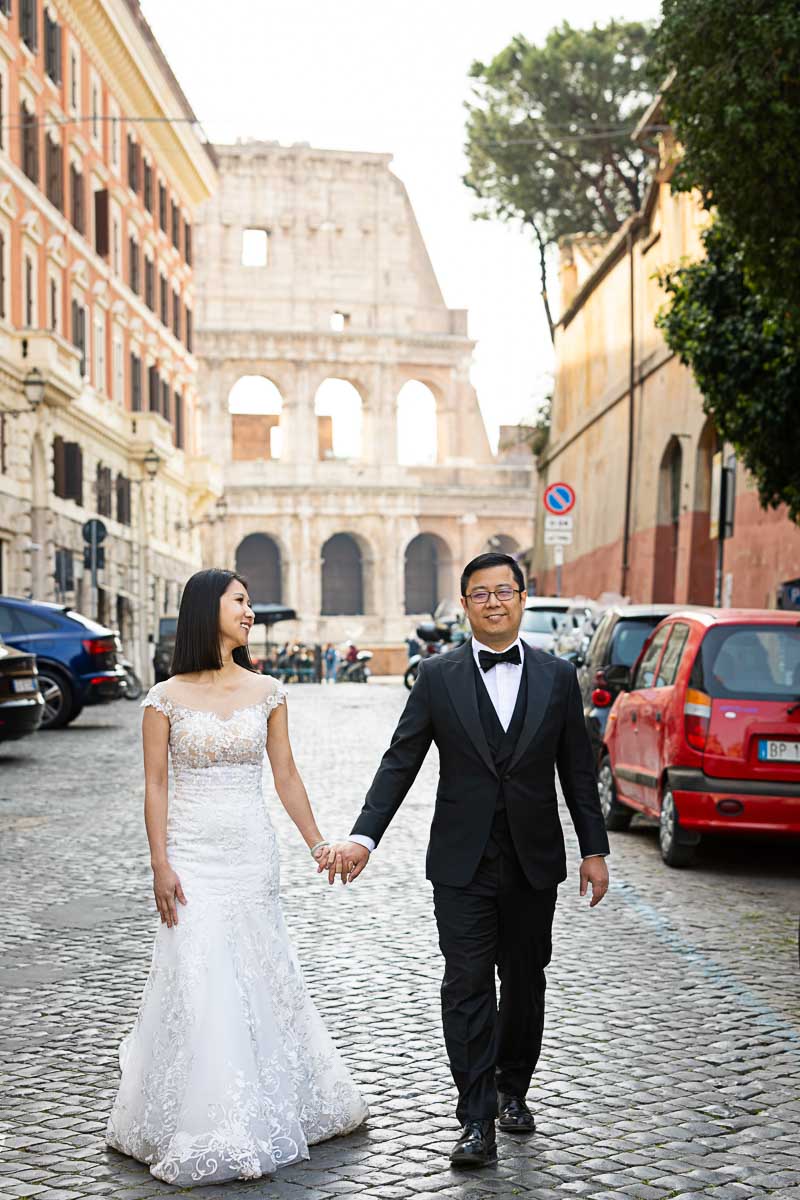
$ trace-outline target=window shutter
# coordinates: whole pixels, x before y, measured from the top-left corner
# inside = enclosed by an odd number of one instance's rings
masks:
[[[160,406],[160,381],[157,367],[153,364],[148,369],[148,382],[149,410],[152,412],[159,412]]]
[[[62,437],[58,435],[53,439],[53,489],[56,496],[62,498],[66,497],[66,462],[65,443]]]
[[[95,250],[102,257],[107,257],[110,250],[110,215],[109,194],[107,189],[99,189],[94,194],[95,218]]]
[[[174,440],[177,448],[183,448],[184,444],[184,419],[183,398],[177,391],[174,394],[174,412],[175,416],[174,423]]]
[[[65,496],[74,500],[79,504],[83,504],[83,470],[81,446],[77,443],[70,442],[64,444],[65,458]]]
[[[184,251],[186,264],[192,266],[192,225],[186,220],[184,227]]]

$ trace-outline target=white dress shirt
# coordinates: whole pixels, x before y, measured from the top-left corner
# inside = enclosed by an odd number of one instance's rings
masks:
[[[524,650],[519,636],[511,645],[519,647],[520,663],[499,663],[485,673],[480,666],[479,653],[482,649],[494,654],[498,652],[481,643],[473,636],[471,645],[474,659],[478,667],[478,672],[488,693],[504,731],[508,730],[517,700],[524,662]],[[349,840],[365,846],[371,853],[375,848],[375,841],[367,835],[350,835]],[[504,651],[512,647],[504,647]],[[597,857],[593,855],[586,857]]]

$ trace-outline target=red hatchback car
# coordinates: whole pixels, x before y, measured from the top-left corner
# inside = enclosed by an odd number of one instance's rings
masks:
[[[613,831],[627,828],[636,810],[659,819],[661,857],[672,867],[688,865],[703,832],[800,835],[800,615],[773,610],[689,609],[672,612],[652,633],[630,673],[623,679],[626,668],[611,668],[623,688],[609,716],[599,771],[600,796],[607,827]]]

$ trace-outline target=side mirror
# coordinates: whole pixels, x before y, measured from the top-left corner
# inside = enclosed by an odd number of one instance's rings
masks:
[[[607,666],[603,671],[606,682],[610,689],[617,691],[630,691],[632,682],[631,669],[627,666],[618,664]]]

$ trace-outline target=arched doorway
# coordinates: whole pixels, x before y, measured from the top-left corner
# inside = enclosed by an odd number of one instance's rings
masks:
[[[428,386],[418,380],[409,380],[401,388],[397,398],[397,456],[399,465],[434,465],[437,460],[437,405],[435,395]]]
[[[271,380],[259,375],[247,375],[239,378],[231,389],[228,398],[228,406],[231,417],[232,459],[236,461],[274,460],[281,458],[281,417],[283,398],[279,389]]]
[[[282,562],[280,549],[276,541],[268,535],[261,533],[254,533],[245,537],[237,548],[235,559],[235,567],[248,582],[250,598],[253,603],[283,603],[282,575]]]
[[[338,378],[328,378],[320,385],[315,395],[315,411],[317,420],[318,456],[319,460],[338,459],[360,459],[362,451],[362,396],[351,382]]]
[[[428,614],[433,612],[440,601],[448,598],[447,591],[452,559],[449,547],[440,537],[427,533],[418,534],[408,545],[405,554],[405,614]]]
[[[364,613],[364,575],[361,549],[355,538],[346,533],[337,533],[326,541],[321,551],[322,615],[355,615]]]
[[[681,491],[683,457],[680,441],[672,436],[664,452],[659,472],[658,501],[658,513],[654,552],[652,600],[659,603],[674,603],[677,564],[680,535]]]

